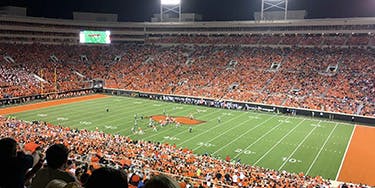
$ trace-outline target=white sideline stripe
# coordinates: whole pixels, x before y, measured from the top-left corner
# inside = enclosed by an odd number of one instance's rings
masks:
[[[275,129],[279,127],[279,126],[283,124],[283,122],[281,122],[279,123],[271,129],[265,133],[251,144],[246,147],[245,150],[246,150],[253,146],[254,145],[266,136]],[[245,133],[233,140],[227,144],[220,148],[212,154],[216,154],[216,153],[224,148],[229,145],[236,141],[243,136],[249,132],[247,130]],[[237,158],[240,154],[241,156],[241,152],[240,152],[235,156],[232,158]],[[286,120],[290,118],[289,117],[287,118],[286,119]]]
[[[309,173],[316,161],[323,150],[323,149],[328,142],[328,141],[337,127],[338,124],[336,124],[335,127],[334,127],[325,141],[323,145],[320,149],[318,153],[315,157],[312,163],[309,167],[306,173],[305,173],[306,175],[309,174]]]
[[[340,167],[338,170],[335,180],[337,181],[339,175],[341,171],[344,160],[347,154],[347,153],[349,146],[351,143],[355,130],[357,126],[358,125],[354,125],[354,127],[349,140],[347,144],[347,146],[341,162]]]
[[[262,156],[254,163],[252,164],[255,165],[259,162],[265,157],[278,145],[291,133],[303,123],[306,119],[304,119],[300,122],[292,129],[285,135],[275,144]]]
[[[246,122],[250,121],[250,119],[241,123],[236,126],[232,127],[232,128],[227,130],[220,134],[209,140],[208,142],[212,142],[212,141],[217,139],[218,138],[222,137],[224,135],[228,132],[229,132],[234,129],[242,125],[248,123]],[[254,127],[250,129],[247,131],[245,132],[247,132],[251,131],[264,124],[275,117],[277,116],[275,115],[270,118],[260,123]],[[202,145],[193,149],[193,151],[199,149],[201,147],[202,147]],[[217,152],[213,153],[214,154]]]
[[[307,139],[317,127],[314,127],[309,133],[309,134],[305,136],[305,137],[295,149],[288,157],[283,163],[281,166],[282,167],[279,167],[278,171],[280,171],[290,159],[295,153],[299,148]]]
[[[241,115],[246,115],[246,113],[242,114],[241,114],[234,118],[229,121],[226,122],[220,125],[220,124],[216,126],[210,128],[205,131],[202,132],[189,138],[190,139],[187,139],[183,142],[177,144],[181,145],[192,140],[197,137],[206,133],[218,127],[220,127],[224,124],[226,124],[234,120],[235,119],[239,119],[239,118],[243,116]],[[240,124],[234,127],[234,128],[238,127]],[[227,130],[231,130],[233,127],[230,129]]]

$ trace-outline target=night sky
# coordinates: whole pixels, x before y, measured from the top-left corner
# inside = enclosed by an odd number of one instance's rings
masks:
[[[0,0],[0,6],[8,5],[28,7],[27,16],[71,19],[73,11],[109,13],[116,13],[119,17],[119,21],[149,21],[152,14],[160,12],[160,0]],[[203,15],[203,20],[210,21],[218,20],[222,21],[231,20],[254,20],[253,15],[254,11],[260,11],[261,4],[261,0],[182,0],[182,12],[190,13],[193,12]],[[375,17],[375,0],[289,0],[289,4],[290,10],[307,10],[308,14],[307,18],[331,18],[354,17]]]

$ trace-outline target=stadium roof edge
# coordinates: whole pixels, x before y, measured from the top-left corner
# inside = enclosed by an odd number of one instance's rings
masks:
[[[65,19],[46,18],[36,17],[5,16],[1,14],[0,20],[3,20],[19,22],[36,23],[45,24],[86,26],[114,27],[226,27],[249,26],[275,26],[298,25],[350,25],[357,24],[361,25],[366,24],[375,24],[375,17],[367,17],[345,18],[337,18],[315,19],[291,20],[257,21],[215,21],[193,22],[105,22],[85,21]]]

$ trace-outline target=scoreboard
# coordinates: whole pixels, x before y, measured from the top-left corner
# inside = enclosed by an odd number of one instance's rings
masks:
[[[84,31],[80,31],[79,37],[80,39],[80,43],[95,44],[109,44],[111,43],[110,36],[110,31],[92,31],[86,30]]]

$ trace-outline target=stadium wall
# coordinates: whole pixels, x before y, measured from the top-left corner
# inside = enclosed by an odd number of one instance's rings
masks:
[[[58,92],[51,93],[39,94],[27,96],[17,97],[2,99],[0,99],[0,107],[3,107],[9,105],[16,105],[24,103],[36,101],[41,100],[47,100],[52,96],[60,96],[59,98],[63,98],[62,96],[67,96],[67,94],[72,94],[77,93],[84,92],[88,93],[101,92],[102,90],[94,88],[86,88],[88,89],[83,89],[68,91],[61,92],[57,93]],[[76,95],[72,95],[72,97],[74,96]]]
[[[263,111],[273,113],[280,113],[294,115],[298,115],[321,118],[331,120],[336,120],[361,124],[372,126],[375,126],[375,118],[356,115],[315,110],[314,110],[273,105],[269,105],[257,103],[251,103],[239,101],[225,100],[220,100],[209,98],[203,98],[191,96],[177,95],[171,95],[156,93],[126,90],[113,89],[109,88],[106,88],[102,91],[107,94],[124,96],[145,98],[155,100],[161,100],[169,102],[183,103],[187,104],[200,105],[219,108],[224,108],[236,110],[248,110]]]

